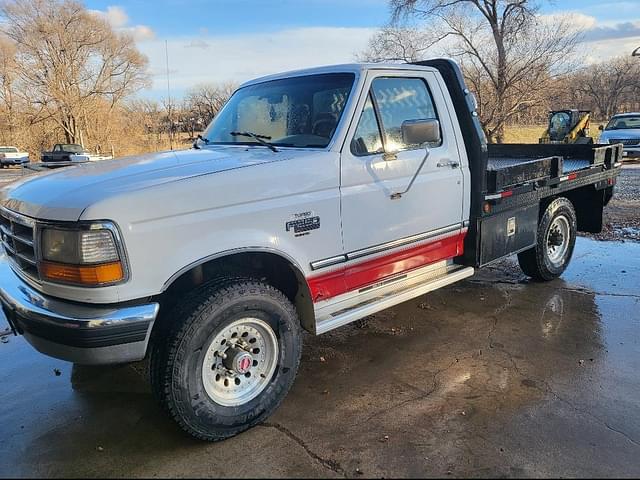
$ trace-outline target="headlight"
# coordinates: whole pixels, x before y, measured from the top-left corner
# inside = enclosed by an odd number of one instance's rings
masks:
[[[41,229],[40,240],[40,256],[39,269],[42,279],[85,286],[100,286],[118,283],[125,279],[125,269],[115,234],[115,228],[104,228],[104,225],[96,224],[83,229],[67,229],[45,226]]]

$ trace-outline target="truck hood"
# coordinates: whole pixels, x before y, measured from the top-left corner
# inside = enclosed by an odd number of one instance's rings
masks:
[[[94,203],[119,194],[195,177],[277,161],[286,160],[305,153],[299,150],[281,150],[277,153],[261,147],[243,147],[233,146],[157,153],[82,164],[33,175],[11,184],[0,191],[0,205],[33,218],[62,221],[77,221],[85,209]]]

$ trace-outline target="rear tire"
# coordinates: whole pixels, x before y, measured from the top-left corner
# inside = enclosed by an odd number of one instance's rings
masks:
[[[265,420],[279,406],[291,387],[298,369],[301,353],[301,334],[299,321],[293,305],[282,293],[266,283],[244,279],[228,279],[203,286],[183,300],[165,319],[153,344],[150,367],[152,391],[163,407],[186,432],[200,440],[215,441],[231,437]]]
[[[561,197],[551,202],[540,219],[538,226],[536,246],[518,254],[518,261],[522,271],[536,281],[549,281],[559,277],[566,269],[571,259],[575,244],[577,229],[577,221],[574,207],[568,199]]]

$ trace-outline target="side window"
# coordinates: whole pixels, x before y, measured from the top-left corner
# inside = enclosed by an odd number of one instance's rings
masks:
[[[55,145],[53,151],[55,152],[60,151],[61,148],[60,145]]]
[[[371,87],[379,112],[385,137],[384,142],[386,151],[394,151],[415,148],[419,146],[404,144],[401,128],[403,122],[409,120],[438,119],[432,96],[424,80],[416,78],[387,77],[375,78]]]
[[[371,98],[371,94],[369,94],[361,115],[354,137],[351,142],[351,152],[355,155],[360,156],[377,153],[381,153],[383,149],[379,126],[378,123]]]

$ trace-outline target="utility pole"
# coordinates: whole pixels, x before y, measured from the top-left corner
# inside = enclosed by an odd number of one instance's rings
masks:
[[[166,65],[167,85],[168,107],[169,132],[170,149],[173,150],[173,128],[172,111],[173,109],[171,101],[170,85],[169,68],[168,46],[168,42],[169,41],[165,40],[165,47]]]

